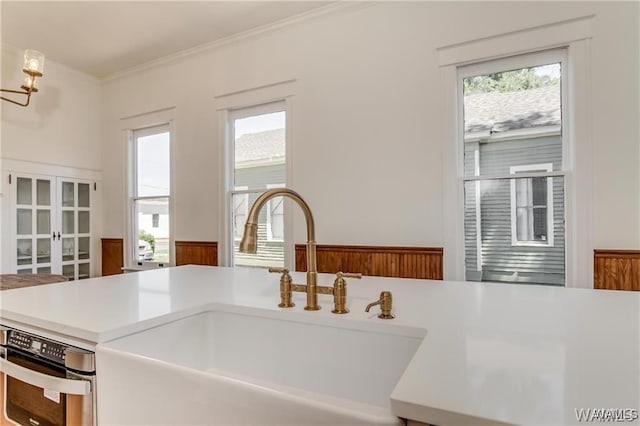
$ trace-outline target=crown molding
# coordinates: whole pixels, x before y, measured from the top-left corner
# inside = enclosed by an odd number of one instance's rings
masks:
[[[104,83],[128,76],[137,73],[199,54],[216,49],[229,44],[252,38],[300,23],[343,11],[365,8],[379,3],[375,1],[336,1],[325,6],[271,23],[261,26],[236,34],[190,48],[120,71],[113,73],[102,78],[101,81]]]

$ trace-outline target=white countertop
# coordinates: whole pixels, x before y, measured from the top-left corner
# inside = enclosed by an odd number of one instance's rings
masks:
[[[599,291],[538,286],[452,282],[365,277],[361,280],[348,279],[348,305],[352,313],[339,316],[331,314],[332,296],[318,295],[322,310],[315,312],[303,312],[305,294],[293,294],[297,305],[292,312],[347,321],[365,321],[422,327],[427,330],[426,337],[392,394],[392,410],[398,416],[436,424],[557,424],[578,423],[574,410],[584,408],[640,408],[640,293]],[[4,291],[0,293],[0,323],[55,337],[88,347],[202,311],[216,304],[234,305],[279,310],[279,276],[262,270],[190,266],[155,270],[87,280]],[[378,306],[364,314],[366,304],[376,299],[382,290],[392,290],[396,320],[377,319]],[[335,277],[321,273],[318,284],[330,285]],[[294,282],[304,283],[304,273],[293,273]]]

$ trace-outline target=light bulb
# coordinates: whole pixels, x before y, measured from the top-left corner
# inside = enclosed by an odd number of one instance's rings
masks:
[[[21,88],[25,90],[25,91],[36,92],[38,91],[37,84],[37,80],[36,76],[29,74],[25,74],[23,83],[21,87]]]

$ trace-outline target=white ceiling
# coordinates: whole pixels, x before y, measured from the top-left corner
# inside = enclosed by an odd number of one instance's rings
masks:
[[[12,1],[0,0],[1,36],[2,43],[22,49],[30,48],[43,52],[47,58],[100,78],[200,45],[222,39],[327,5],[326,1],[92,1]]]

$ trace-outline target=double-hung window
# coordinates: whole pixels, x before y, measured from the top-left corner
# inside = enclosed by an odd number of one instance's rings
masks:
[[[562,128],[567,109],[562,97],[566,86],[566,53],[563,48],[458,67],[458,79],[462,148],[460,152],[463,171],[465,266],[465,280],[565,285],[565,215],[566,135]]]
[[[233,110],[229,111],[230,147],[232,170],[231,184],[227,191],[231,222],[229,227],[232,266],[284,266],[285,248],[283,197],[277,197],[268,201],[260,212],[258,223],[258,248],[256,254],[239,253],[238,248],[244,229],[249,209],[260,194],[269,189],[286,186],[286,107],[285,102],[275,102],[266,104]]]
[[[132,263],[150,263],[167,264],[171,262],[171,223],[170,219],[171,191],[171,141],[170,128],[167,124],[147,128],[134,130],[132,134],[132,153],[131,212],[131,252],[133,254]]]

